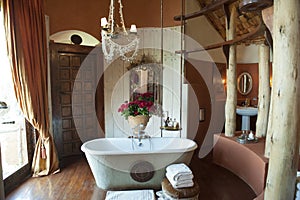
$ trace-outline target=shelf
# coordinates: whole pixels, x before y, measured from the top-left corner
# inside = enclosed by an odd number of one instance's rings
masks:
[[[169,127],[164,126],[160,127],[161,130],[174,131],[178,131],[182,129],[183,128]]]

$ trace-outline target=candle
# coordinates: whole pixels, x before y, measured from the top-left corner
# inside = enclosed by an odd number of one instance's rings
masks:
[[[108,23],[106,17],[102,17],[104,18],[101,18],[101,27],[103,27],[107,25]]]
[[[130,30],[131,33],[137,33],[137,29],[135,24],[132,24]]]

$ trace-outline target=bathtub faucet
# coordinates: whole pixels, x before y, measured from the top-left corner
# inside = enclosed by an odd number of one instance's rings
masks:
[[[132,129],[134,130],[138,129],[137,134],[135,136],[133,135],[128,138],[137,138],[138,140],[138,146],[142,146],[142,139],[149,138],[151,137],[147,135],[146,136],[144,129],[144,125],[142,124],[138,124],[137,126]]]
[[[137,125],[139,126],[138,129],[138,137],[137,135],[138,139],[138,146],[141,146],[142,144],[142,139],[144,135],[145,134],[143,129],[144,125],[142,124]]]

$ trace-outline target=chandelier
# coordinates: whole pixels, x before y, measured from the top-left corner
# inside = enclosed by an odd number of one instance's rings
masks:
[[[122,1],[118,0],[119,7],[120,21],[120,27],[115,21],[115,17],[114,9],[115,11],[114,2],[116,0],[111,0],[110,3],[108,21],[105,17],[101,18],[101,26],[102,48],[104,56],[107,61],[111,61],[114,56],[120,56],[122,60],[132,61],[136,55],[138,50],[139,40],[137,36],[137,29],[135,24],[131,25],[129,32],[126,30],[122,11],[123,9]]]

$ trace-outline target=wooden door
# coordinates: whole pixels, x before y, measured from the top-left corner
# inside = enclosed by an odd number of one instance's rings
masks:
[[[85,46],[51,43],[50,48],[51,59],[50,63],[51,69],[52,117],[54,139],[60,160],[65,157],[82,154],[80,149],[82,142],[102,136],[104,128],[104,113],[103,76],[99,77],[103,71],[103,59],[102,54],[97,48]],[[95,111],[97,118],[94,117]]]

